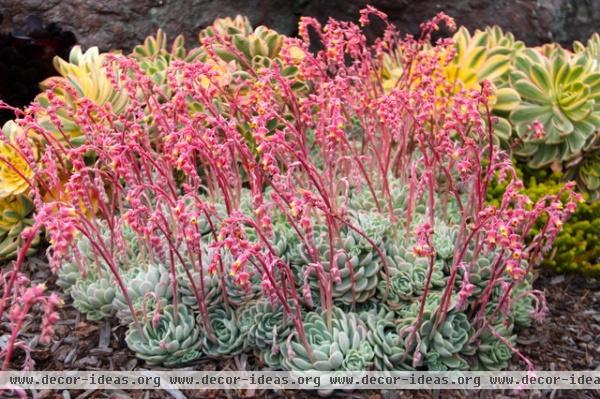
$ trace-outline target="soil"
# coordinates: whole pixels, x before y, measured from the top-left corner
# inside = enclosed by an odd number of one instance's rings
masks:
[[[523,355],[532,361],[537,370],[600,370],[600,281],[576,275],[555,275],[549,272],[543,272],[534,283],[534,287],[545,292],[550,312],[543,324],[531,327],[521,332],[518,339],[518,347]],[[30,343],[36,370],[134,370],[144,366],[127,348],[124,342],[125,328],[114,327],[108,322],[90,322],[80,315],[65,297],[65,305],[61,311],[61,319],[56,328],[56,337],[51,345],[37,344],[36,326],[32,326],[31,333],[25,333],[21,336]],[[231,392],[226,396],[226,391],[119,391],[43,391],[31,392],[31,396],[38,399],[51,398],[77,399],[94,398],[145,398],[172,398],[181,399],[229,397],[298,398],[312,397],[310,391],[261,392],[257,391]],[[569,391],[526,391],[521,393],[484,391],[476,393],[444,391],[394,391],[345,393],[339,397],[379,399],[412,398],[508,398],[516,396],[530,398],[600,398],[600,393],[596,391],[573,390]],[[54,278],[42,257],[33,257],[28,262],[24,271],[34,283],[45,282],[49,289],[59,292],[54,283]],[[219,363],[219,368],[235,370],[250,368],[252,359],[241,357],[225,364]],[[209,360],[196,364],[188,369],[214,370],[217,365]],[[526,370],[526,364],[515,355],[510,370]],[[15,367],[23,361],[23,355],[18,353],[14,360]],[[7,332],[7,323],[3,321],[2,329]],[[5,338],[0,337],[0,346]]]

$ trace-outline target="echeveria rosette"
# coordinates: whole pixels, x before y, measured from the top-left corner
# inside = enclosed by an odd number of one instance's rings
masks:
[[[125,339],[128,346],[139,358],[144,360],[150,365],[178,366],[197,359],[201,357],[202,330],[196,322],[196,317],[188,307],[180,303],[175,310],[175,305],[167,305],[160,314],[157,322],[152,313],[148,314],[146,319],[141,326],[141,332],[134,324],[130,325]]]
[[[391,310],[398,310],[404,307],[409,306],[414,298],[414,292],[412,276],[408,271],[400,271],[394,270],[389,280],[389,282],[385,279],[380,280],[378,287],[379,296],[384,300]]]
[[[513,356],[513,352],[508,345],[501,340],[498,336],[504,337],[512,346],[516,343],[516,335],[513,334],[513,325],[509,321],[501,323],[496,323],[493,327],[497,334],[492,333],[489,329],[483,332],[479,337],[479,341],[476,346],[476,360],[475,365],[472,370],[477,371],[481,370],[490,371],[499,371],[507,368],[510,360]]]
[[[254,349],[257,354],[264,360],[266,364],[272,367],[279,367],[281,360],[280,344],[286,340],[293,331],[295,327],[291,318],[285,311],[280,303],[275,306],[268,300],[263,299],[256,301],[254,317],[254,322],[248,332],[246,338],[248,345]],[[291,310],[294,311],[295,307],[290,300],[289,305]]]
[[[86,315],[88,319],[93,321],[105,319],[112,317],[115,313],[115,309],[113,303],[118,287],[111,273],[105,270],[101,276],[96,271],[90,272],[86,278],[81,278],[70,288],[70,294],[73,300],[73,305],[77,310]]]
[[[531,325],[532,317],[532,313],[535,309],[533,299],[529,294],[532,288],[529,282],[525,281],[524,282],[515,287],[511,292],[511,298],[512,296],[510,314],[516,329],[529,327]]]
[[[413,301],[409,306],[401,308],[400,310],[396,310],[396,314],[398,315],[397,324],[400,329],[401,329],[409,325],[415,321],[419,312],[420,302],[416,296],[415,301]],[[424,312],[429,313],[434,313],[438,308],[441,302],[443,291],[440,289],[431,289],[426,298]],[[453,299],[450,303],[454,303]]]
[[[465,267],[468,271],[469,283],[473,285],[472,289],[471,297],[476,297],[482,293],[492,276],[492,263],[497,255],[496,253],[479,254],[479,257],[475,261],[471,261],[472,251],[467,251],[465,258]],[[464,270],[460,267],[457,272],[455,283],[459,289],[463,283]]]
[[[536,169],[544,167],[556,162],[560,163],[571,160],[588,147],[592,138],[600,124],[600,72],[592,70],[584,56],[573,56],[556,45],[548,56],[542,54],[532,49],[527,49],[517,56],[514,70],[511,75],[511,84],[519,93],[522,99],[521,103],[509,116],[518,137],[522,143],[515,151],[517,155],[526,159],[529,167]],[[533,122],[541,123],[544,131],[534,131]]]
[[[206,355],[217,358],[234,356],[242,352],[244,348],[245,337],[239,329],[235,312],[233,309],[226,310],[222,306],[209,310],[208,317],[208,321],[212,334],[207,331],[202,341],[202,347]],[[203,322],[199,318],[199,323]],[[208,330],[207,326],[204,330]]]
[[[413,288],[415,295],[421,295],[425,288],[430,267],[429,262],[426,258],[418,258],[413,267],[411,272],[411,276],[413,283]],[[443,262],[439,261],[435,261],[433,264],[433,270],[431,274],[430,287],[435,288],[440,288],[446,286],[446,278],[443,271]]]
[[[215,253],[212,248],[203,254],[203,274],[190,266],[187,273],[180,264],[178,268],[178,285],[182,302],[196,310],[198,309],[198,301],[194,290],[194,286],[199,294],[205,302],[208,309],[212,309],[222,306],[224,300],[226,299],[231,306],[240,306],[248,301],[255,299],[258,295],[260,288],[260,280],[258,274],[251,270],[247,270],[250,274],[249,284],[242,286],[236,282],[234,277],[230,273],[233,260],[229,253],[225,253],[222,257],[222,263],[225,275],[222,274],[219,266],[216,272],[210,273],[209,266]],[[202,292],[201,276],[203,281],[204,292]],[[188,275],[188,271],[191,276],[193,284]],[[223,285],[225,285],[225,289],[223,292]]]
[[[434,233],[432,239],[432,243],[436,253],[437,257],[444,260],[448,260],[452,258],[454,253],[454,247],[455,247],[458,230],[455,226],[451,227],[444,223],[438,221],[434,229]]]
[[[79,267],[76,262],[70,261],[62,264],[57,273],[57,278],[56,283],[65,293],[69,293],[72,287],[76,284],[77,280],[81,278],[81,272]]]
[[[145,312],[148,313],[156,307],[156,300],[160,302],[162,308],[171,302],[173,293],[170,274],[168,269],[162,265],[151,264],[146,266],[143,265],[128,272],[125,278],[125,283],[128,295],[133,305],[137,318]],[[127,325],[133,322],[133,318],[126,300],[121,290],[117,290],[113,303],[118,318],[122,325]]]
[[[376,370],[383,371],[394,371],[413,370],[409,363],[412,358],[408,355],[405,356],[404,342],[397,331],[394,312],[387,309],[383,305],[368,312],[364,312],[360,313],[360,317],[367,327],[368,331],[367,339],[373,349],[374,355],[374,365]]]
[[[281,345],[282,360],[281,365],[285,370],[296,371],[314,370],[323,371],[366,370],[372,365],[374,353],[367,340],[368,333],[365,324],[353,313],[346,313],[335,306],[331,311],[331,329],[328,325],[328,316],[326,311],[314,312],[307,313],[303,320],[306,337],[312,352],[312,357],[301,342],[296,331]]]
[[[335,256],[337,269],[339,270],[340,281],[333,283],[333,297],[335,302],[344,305],[365,302],[375,294],[379,280],[379,272],[382,266],[382,262],[376,249],[364,238],[356,232],[344,226],[339,245],[334,248],[336,252]],[[382,216],[373,212],[356,212],[350,220],[353,225],[358,228],[376,245],[383,247],[383,240],[390,227],[389,221]],[[324,228],[315,230],[316,244],[320,254],[321,263],[325,272],[329,273],[331,269],[329,262],[330,254],[328,231]],[[310,285],[316,292],[319,288],[319,279],[317,271],[309,269]],[[306,265],[313,262],[302,244],[302,257]]]
[[[472,349],[467,343],[473,331],[467,316],[463,313],[451,310],[446,316],[442,324],[436,327],[435,324],[435,317],[432,316],[424,320],[420,328],[419,333],[421,341],[419,349],[426,359],[431,359],[436,370],[443,370],[445,365],[448,370],[467,369],[468,365],[464,359],[459,355],[462,353],[471,353]]]

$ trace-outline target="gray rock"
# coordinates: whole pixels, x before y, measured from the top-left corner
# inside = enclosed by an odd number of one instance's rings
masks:
[[[421,22],[433,16],[440,11],[444,11],[456,19],[457,23],[473,29],[487,25],[498,24],[504,29],[514,32],[517,37],[534,46],[549,41],[557,41],[569,45],[574,40],[586,40],[600,24],[600,1],[594,0],[421,0],[360,0],[356,1],[338,0],[103,0],[0,0],[2,19],[0,30],[6,30],[22,25],[28,15],[38,15],[48,22],[56,22],[75,33],[84,48],[95,45],[103,49],[130,49],[159,28],[163,28],[171,39],[180,32],[195,40],[196,34],[217,17],[246,14],[254,25],[264,24],[285,34],[296,33],[299,15],[314,16],[324,22],[329,16],[346,20],[356,20],[360,9],[369,3],[390,15],[390,19],[405,32],[417,33]]]

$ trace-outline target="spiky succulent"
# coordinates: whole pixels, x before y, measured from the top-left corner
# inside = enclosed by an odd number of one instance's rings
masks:
[[[161,85],[166,95],[169,89],[166,84],[167,70],[174,60],[178,60],[187,62],[191,62],[203,60],[206,61],[206,54],[202,47],[195,48],[188,51],[185,46],[185,40],[182,34],[177,36],[173,42],[170,48],[167,48],[167,38],[165,33],[160,28],[154,36],[149,36],[145,39],[143,44],[135,46],[130,55],[139,62],[141,68],[156,84]]]
[[[212,47],[216,54],[225,62],[235,61],[242,69],[256,68],[262,66],[269,66],[271,61],[278,57],[284,41],[284,36],[264,26],[260,26],[253,30],[247,18],[241,17],[233,20],[229,18],[216,20],[213,25],[200,32],[200,40],[207,38],[211,38],[216,39],[217,43]]]
[[[168,269],[162,265],[150,264],[149,266],[141,265],[137,268],[130,270],[125,277],[125,282],[128,296],[136,313],[136,318],[153,310],[156,306],[157,300],[162,308],[172,300],[172,290],[170,273]],[[133,322],[133,317],[122,290],[118,290],[113,301],[113,306],[121,324],[127,325]]]
[[[23,193],[18,195],[5,198],[0,198],[0,261],[14,258],[17,254],[18,250],[22,243],[21,234],[24,229],[33,225],[33,217],[34,206],[31,200]],[[28,250],[27,255],[35,253],[41,240],[38,234],[33,240]]]
[[[70,53],[68,61],[55,56],[54,65],[61,76],[52,77],[45,80],[41,83],[42,90],[50,90],[60,104],[52,113],[58,117],[58,123],[50,118],[48,113],[41,111],[36,113],[37,120],[42,126],[53,133],[58,140],[67,140],[74,144],[81,144],[84,134],[79,125],[73,119],[70,113],[80,106],[78,101],[84,98],[100,106],[110,104],[112,111],[118,114],[124,109],[128,101],[127,93],[114,86],[107,74],[107,68],[111,68],[105,54],[101,53],[97,47],[93,47],[83,52],[79,46],[74,46]],[[43,108],[54,108],[53,102],[47,92],[43,92],[35,98]]]
[[[90,320],[100,320],[114,316],[115,310],[113,303],[118,288],[113,277],[108,270],[103,270],[102,275],[97,271],[91,271],[86,278],[81,278],[70,288],[70,294],[73,300],[73,306],[82,313]]]
[[[301,371],[308,370],[331,371],[343,370],[352,371],[360,371],[368,369],[373,362],[374,352],[367,339],[367,329],[364,323],[353,313],[346,313],[335,306],[331,311],[331,318],[330,320],[327,311],[313,312],[307,313],[304,319],[304,329],[309,349],[305,348],[296,330],[281,346],[282,367],[287,370],[297,370]]]
[[[517,150],[516,154],[527,159],[529,168],[541,168],[555,162],[562,162],[570,160],[588,147],[595,132],[600,125],[600,72],[593,70],[585,56],[574,56],[556,45],[547,56],[532,49],[527,49],[517,56],[514,71],[511,75],[511,84],[519,93],[523,101],[510,115],[510,119],[518,136],[522,143]],[[531,125],[537,121],[543,125],[543,132],[534,130]]]
[[[203,338],[202,343],[203,350],[208,356],[217,357],[215,358],[238,355],[244,348],[244,343],[245,337],[240,330],[238,326],[235,311],[232,309],[227,310],[222,307],[218,307],[209,311],[207,323],[207,327],[205,327],[206,333]]]
[[[176,366],[190,362],[202,356],[201,346],[202,340],[202,330],[196,322],[196,317],[186,305],[178,304],[177,311],[173,305],[168,305],[164,308],[157,319],[154,314],[148,314],[140,329],[136,328],[135,324],[131,324],[125,339],[128,346],[135,353],[137,357],[144,360],[150,365]]]
[[[274,306],[271,302],[265,299],[260,299],[255,305],[254,322],[248,332],[246,339],[249,345],[262,357],[266,364],[272,367],[279,367],[281,362],[281,354],[280,347],[281,343],[285,341],[295,328],[292,319],[285,311],[282,305],[278,304]],[[291,301],[287,304],[294,313],[296,308]]]

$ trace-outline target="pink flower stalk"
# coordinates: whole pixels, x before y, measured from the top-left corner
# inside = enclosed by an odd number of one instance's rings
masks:
[[[191,271],[205,272],[200,253],[213,251],[206,273],[244,287],[259,279],[264,297],[282,305],[310,354],[299,309],[303,305],[314,306],[309,278],[315,277],[321,307],[332,314],[334,286],[342,280],[336,257],[343,231],[351,231],[366,241],[380,260],[383,278],[389,281],[388,259],[379,244],[353,224],[348,203],[349,193],[367,193],[375,211],[393,221],[394,236],[413,240],[415,255],[428,257],[429,266],[418,317],[410,330],[410,343],[417,342],[438,249],[433,245],[436,220],[448,221],[448,207],[457,206],[460,220],[451,221],[458,229],[448,279],[434,323],[440,325],[452,307],[453,294],[458,294],[460,308],[474,291],[465,271],[463,285],[456,287],[459,270],[467,271],[471,261],[482,255],[492,256],[491,279],[475,305],[473,326],[480,333],[490,326],[490,320],[510,305],[512,288],[529,274],[573,210],[576,197],[567,186],[568,200],[563,205],[560,195],[548,196],[534,204],[519,191],[522,187],[508,156],[493,144],[493,124],[488,105],[492,87],[484,83],[480,92],[462,90],[455,94],[442,73],[456,51],[451,40],[430,44],[431,34],[443,23],[453,30],[454,21],[441,13],[423,26],[421,38],[402,37],[388,24],[384,36],[370,46],[358,25],[332,20],[324,27],[312,18],[302,18],[299,28],[300,39],[286,39],[281,55],[299,69],[297,78],[284,77],[277,61],[259,69],[243,64],[250,77],[222,79],[213,66],[222,64],[214,49],[217,44],[237,52],[225,38],[205,38],[207,58],[204,62],[173,61],[167,69],[164,86],[147,77],[136,60],[120,55],[108,56],[108,76],[115,89],[127,93],[127,105],[117,114],[108,103],[100,105],[83,98],[72,104],[50,94],[51,107],[45,108],[34,102],[18,122],[27,136],[32,131],[45,138],[39,162],[26,155],[34,171],[31,193],[38,208],[36,223],[44,227],[51,244],[50,259],[54,270],[73,253],[76,239],[88,237],[95,257],[106,264],[125,292],[119,260],[127,249],[119,232],[125,224],[133,230],[149,257],[169,266],[175,292],[180,271],[190,280],[203,320],[208,320],[203,278],[194,282]],[[292,266],[274,247],[276,222],[283,220],[294,245],[301,246],[310,261],[296,283]],[[385,92],[380,75],[384,53],[393,53],[403,71],[393,90]],[[494,177],[501,176],[510,182],[499,207],[486,205],[486,192]],[[74,146],[64,136],[58,112],[64,112],[81,129],[82,143]],[[393,185],[408,187],[406,210],[394,205]],[[486,313],[494,287],[504,286],[503,296],[491,317]],[[329,256],[325,260],[315,237],[324,227]],[[360,24],[368,24],[370,14],[386,21],[386,16],[370,7],[361,13]],[[309,30],[322,42],[323,49],[312,55]],[[39,125],[33,115],[47,112],[54,127]],[[548,222],[536,237],[528,239],[532,228],[544,216]],[[426,220],[415,221],[415,207],[425,204]],[[292,60],[288,45],[300,48],[305,57]],[[101,236],[98,220],[104,220],[111,234]],[[49,304],[47,334],[55,317]],[[15,321],[22,316],[22,308],[13,308]],[[298,79],[310,89],[297,90]],[[419,363],[419,351],[409,354]]]

